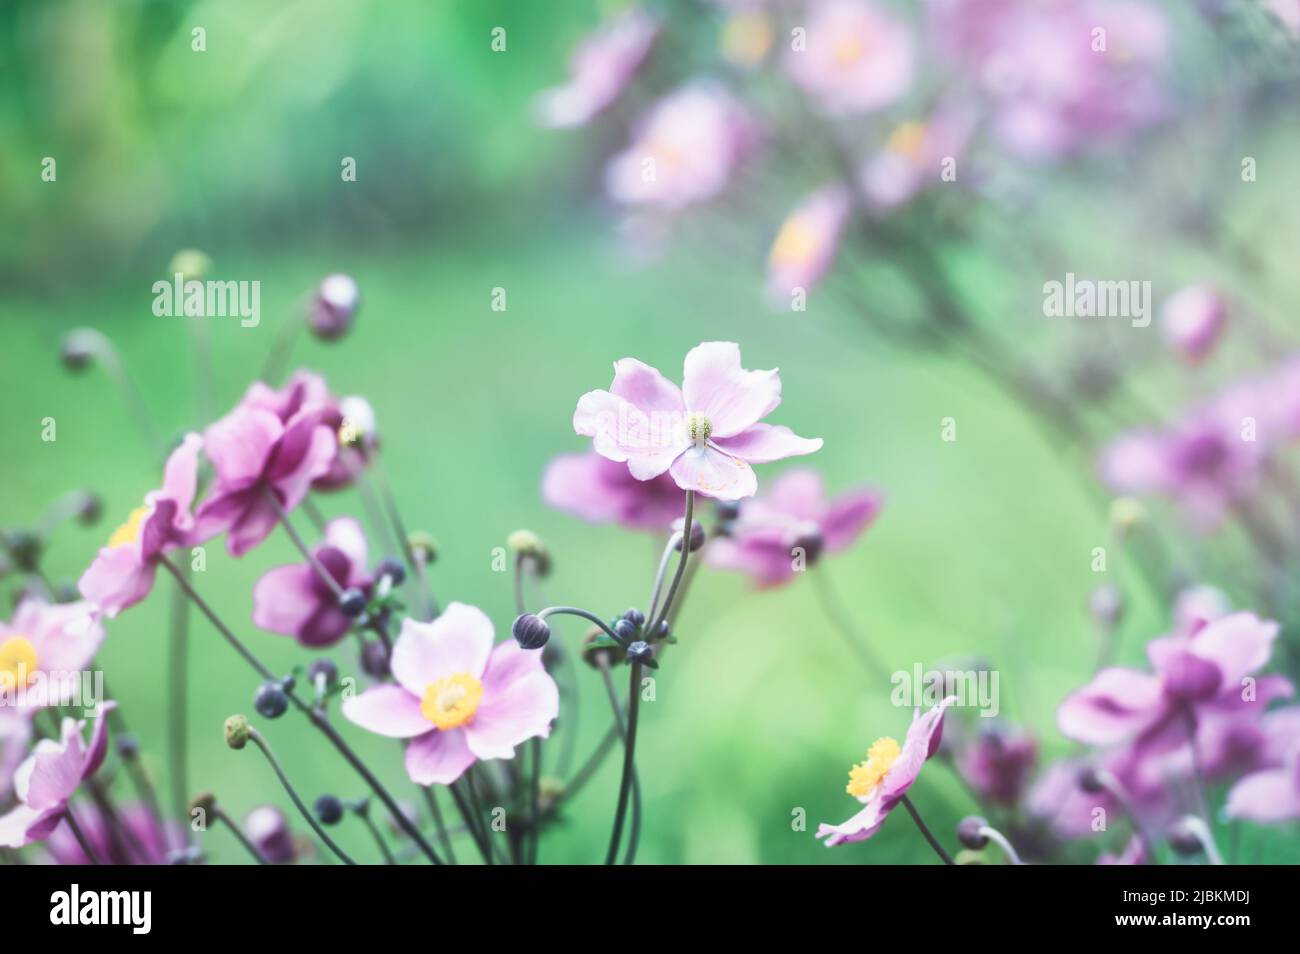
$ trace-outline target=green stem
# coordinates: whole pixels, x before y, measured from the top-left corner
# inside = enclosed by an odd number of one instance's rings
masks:
[[[264,738],[256,729],[251,729],[249,737],[264,755],[295,806],[317,835],[341,861],[348,865],[356,865],[355,861],[341,848],[334,841],[324,830],[301,798],[292,784]]]
[[[269,865],[268,861],[233,820],[218,806],[214,806],[211,811],[212,816],[217,820],[223,822],[230,830],[241,845],[259,865]]]
[[[632,661],[631,666],[628,713],[626,731],[624,737],[624,757],[622,775],[611,838],[605,861],[606,866],[615,863],[635,771],[635,748],[639,718],[640,680],[642,665],[639,661]],[[683,547],[683,563],[688,548]],[[688,515],[690,508],[690,497],[688,493]]]

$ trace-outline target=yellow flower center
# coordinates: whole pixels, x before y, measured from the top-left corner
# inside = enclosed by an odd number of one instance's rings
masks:
[[[832,58],[835,65],[845,69],[856,65],[866,56],[870,44],[865,36],[853,33],[847,33],[837,37],[832,48]]]
[[[925,124],[917,122],[905,122],[896,127],[887,140],[886,148],[890,151],[915,161],[920,160],[927,135],[927,129]]]
[[[883,737],[876,740],[869,749],[867,760],[852,767],[849,774],[849,781],[846,790],[849,794],[859,798],[868,796],[883,780],[898,758],[901,752],[898,742],[891,737]]]
[[[109,538],[108,547],[114,548],[135,543],[138,539],[142,524],[149,511],[149,506],[140,506],[131,512],[126,522],[117,528]]]
[[[809,261],[816,252],[820,243],[817,231],[812,225],[807,215],[796,213],[786,220],[775,239],[769,255],[769,263],[774,267],[802,265]]]
[[[481,681],[468,673],[462,672],[439,680],[428,685],[421,702],[421,711],[425,718],[438,728],[444,730],[458,727],[470,721],[478,708],[484,690]]]
[[[723,53],[727,60],[742,66],[752,66],[761,60],[771,48],[774,36],[771,20],[765,13],[754,11],[735,14],[728,18],[723,27],[722,40]]]
[[[20,685],[28,685],[37,673],[38,658],[32,643],[26,636],[16,635],[4,640],[0,645],[0,688],[9,691]]]

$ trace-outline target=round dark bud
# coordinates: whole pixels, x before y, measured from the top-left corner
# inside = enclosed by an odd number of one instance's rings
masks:
[[[117,736],[116,743],[116,749],[120,757],[127,761],[131,761],[138,757],[140,750],[138,738],[134,734],[129,733]]]
[[[101,518],[103,511],[103,500],[101,496],[91,491],[81,491],[78,495],[74,512],[75,519],[82,525],[89,526],[96,524]]]
[[[339,608],[344,615],[352,619],[360,617],[367,607],[367,599],[365,593],[359,589],[354,587],[344,590],[338,597]]]
[[[411,531],[407,537],[407,544],[414,557],[426,565],[431,564],[437,559],[437,543],[429,533],[422,531]]]
[[[739,501],[726,501],[718,500],[715,506],[715,513],[716,517],[719,522],[728,523],[733,521],[739,517],[740,513],[741,505]]]
[[[8,534],[8,547],[15,563],[23,572],[32,573],[37,570],[43,548],[43,543],[37,535],[25,530],[17,530]]]
[[[78,329],[68,334],[64,339],[60,349],[60,359],[65,368],[75,372],[80,372],[86,369],[92,362],[96,353],[97,333],[84,329]]]
[[[534,614],[522,614],[515,619],[512,625],[512,635],[522,648],[528,650],[538,650],[545,646],[550,639],[551,633],[549,626],[546,621]]]
[[[361,655],[361,661],[362,667],[366,674],[376,679],[386,678],[389,673],[389,656],[388,651],[382,642],[377,639],[366,643]]]
[[[286,693],[291,692],[295,689],[297,684],[296,677],[292,674],[287,674],[280,680],[280,684]]]
[[[957,827],[957,838],[963,846],[972,850],[980,850],[986,846],[989,839],[982,831],[988,824],[985,818],[977,816],[968,816],[961,821]]]
[[[648,660],[653,660],[654,655],[653,648],[646,642],[642,640],[638,640],[627,646],[627,659],[631,662],[643,663]]]
[[[693,522],[691,526],[689,546],[690,552],[698,551],[704,544],[706,538],[706,534],[702,525],[698,522]],[[673,548],[680,553],[682,548],[680,539]],[[675,529],[680,532],[682,528],[680,519]]]
[[[671,628],[667,620],[661,620],[654,633],[649,637],[657,641],[667,640],[671,634]]]
[[[1183,817],[1174,822],[1171,826],[1168,833],[1168,840],[1171,847],[1178,855],[1186,857],[1198,855],[1204,852],[1204,846],[1195,829],[1196,821],[1187,817]]]
[[[214,794],[210,792],[203,792],[196,795],[191,799],[190,806],[191,812],[200,811],[205,815],[210,814],[216,805],[216,799]]]
[[[377,577],[389,577],[393,586],[401,586],[406,578],[406,570],[402,563],[396,559],[388,558],[380,562],[376,571]]]
[[[344,813],[344,807],[340,799],[332,795],[326,794],[320,796],[315,800],[313,808],[318,819],[323,825],[332,826],[342,820]]]
[[[255,710],[262,716],[269,719],[277,719],[287,711],[289,703],[284,687],[280,681],[269,680],[262,683],[255,692],[254,703]]]
[[[616,638],[625,644],[631,642],[638,634],[638,627],[629,620],[625,618],[620,618],[613,623],[612,630]]]
[[[645,614],[639,609],[632,608],[625,611],[623,615],[623,619],[627,620],[639,629],[645,622]]]
[[[317,659],[311,664],[308,670],[308,676],[313,685],[323,683],[326,688],[331,688],[337,684],[339,673],[336,665],[331,659]]]

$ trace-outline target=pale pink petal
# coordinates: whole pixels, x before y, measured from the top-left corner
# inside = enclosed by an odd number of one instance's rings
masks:
[[[671,464],[670,473],[680,488],[720,499],[732,500],[752,496],[757,488],[756,476],[748,463],[707,445],[689,448]]]
[[[1229,818],[1243,818],[1262,823],[1279,823],[1300,818],[1300,779],[1294,765],[1284,768],[1261,771],[1247,776],[1239,781],[1229,790],[1224,811]]]
[[[219,484],[228,489],[237,489],[249,486],[259,479],[274,447],[285,430],[278,417],[266,410],[238,408],[206,429],[204,436],[204,449],[216,472]]]
[[[638,479],[648,480],[666,471],[671,463],[690,443],[685,433],[684,419],[680,411],[645,411],[620,397],[605,391],[598,390],[585,393],[579,400],[574,417],[575,433],[593,438],[593,448],[602,456],[613,461],[627,461],[632,472]]]
[[[410,738],[430,731],[432,725],[421,712],[420,700],[401,686],[391,685],[378,685],[362,693],[344,700],[341,710],[345,718],[369,731],[392,738]]]
[[[669,381],[657,370],[634,358],[624,358],[614,363],[615,375],[609,392],[647,413],[681,414],[685,409],[682,393],[676,385]]]
[[[781,383],[777,370],[763,371],[747,371],[742,368],[739,346],[732,342],[706,342],[692,348],[685,358],[683,392],[687,411],[701,413],[709,419],[714,439],[734,436],[759,421],[779,405],[781,397]]]
[[[831,552],[836,552],[850,545],[874,520],[883,505],[883,495],[878,491],[869,488],[849,492],[835,499],[822,525],[822,531],[827,549]]]
[[[838,825],[820,824],[816,833],[815,838],[826,838],[826,847],[833,847],[842,844],[862,841],[874,835],[882,825],[889,812],[877,801],[871,801],[861,810],[845,822]]]
[[[543,670],[516,679],[493,693],[485,692],[483,700],[466,729],[469,748],[480,758],[513,758],[515,746],[532,737],[548,738],[552,722],[558,715],[559,698],[558,689],[553,679]]]
[[[159,494],[168,498],[176,503],[181,516],[187,520],[194,498],[197,485],[198,461],[199,452],[203,445],[203,439],[197,433],[189,433],[167,459],[161,488]]]
[[[358,521],[351,517],[341,517],[327,523],[324,536],[327,543],[337,548],[348,558],[350,565],[347,585],[352,585],[364,577],[368,560],[368,543],[363,529]]]
[[[763,497],[746,506],[748,512],[762,504],[760,515],[770,510],[793,518],[799,521],[821,524],[828,509],[822,475],[811,467],[795,467],[784,471],[769,484]]]
[[[414,696],[422,698],[429,684],[461,672],[479,678],[483,673],[493,646],[494,632],[492,623],[480,609],[466,604],[453,601],[438,618],[430,623],[419,622],[408,617],[404,621],[391,658],[391,670],[395,679]]]
[[[78,590],[89,603],[111,619],[123,610],[143,600],[152,589],[155,576],[155,565],[142,563],[137,549],[130,546],[104,547],[78,581]]]
[[[523,649],[516,640],[510,639],[496,645],[491,652],[481,680],[487,696],[506,689],[514,682],[529,675],[546,672],[540,651]]]
[[[1250,612],[1239,612],[1223,617],[1208,624],[1191,638],[1190,647],[1192,653],[1217,665],[1223,673],[1223,685],[1239,683],[1242,678],[1258,670],[1268,662],[1279,628],[1277,622],[1261,620]]]
[[[322,599],[315,584],[316,576],[313,569],[303,563],[272,568],[258,580],[253,591],[253,623],[260,628],[283,635],[296,636],[322,605]]]
[[[405,756],[405,766],[409,777],[416,785],[452,784],[475,762],[476,758],[469,748],[464,727],[450,730],[436,730],[415,738],[408,743]]]
[[[1125,741],[1155,723],[1163,712],[1161,683],[1156,677],[1125,668],[1111,667],[1100,671],[1088,685],[1066,697],[1058,709],[1057,720],[1060,731],[1068,738],[1088,744],[1109,745]]]
[[[788,427],[761,423],[752,425],[733,437],[714,438],[714,443],[727,453],[751,463],[766,463],[790,457],[814,453],[823,446],[822,438],[806,439],[794,434]]]
[[[48,810],[36,810],[24,804],[18,804],[9,812],[0,818],[0,847],[20,848],[30,843],[41,840],[48,835],[62,818],[63,806]]]

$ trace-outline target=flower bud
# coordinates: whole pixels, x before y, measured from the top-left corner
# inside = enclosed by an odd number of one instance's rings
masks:
[[[350,587],[342,592],[338,598],[339,610],[350,619],[357,619],[365,611],[368,601],[366,595],[360,588]]]
[[[115,745],[117,751],[120,757],[125,761],[132,761],[139,756],[140,748],[138,739],[133,733],[126,733],[118,736]]]
[[[172,258],[168,267],[168,277],[173,276],[179,273],[183,282],[194,281],[203,281],[211,271],[212,265],[211,259],[202,251],[195,249],[184,249],[177,252]]]
[[[1089,597],[1088,607],[1091,616],[1102,629],[1111,630],[1117,625],[1123,616],[1124,606],[1123,596],[1119,588],[1112,584],[1104,583],[1094,588]]]
[[[624,611],[623,618],[633,624],[638,629],[645,624],[645,614],[639,609],[632,608]]]
[[[406,578],[405,568],[399,560],[387,558],[380,562],[376,570],[376,576],[381,577],[388,576],[393,586],[401,586]]]
[[[422,531],[413,531],[408,534],[407,544],[415,558],[422,561],[426,566],[434,563],[437,557],[437,545],[435,540],[429,533]]]
[[[627,644],[634,640],[638,634],[638,627],[634,625],[631,621],[625,618],[618,618],[613,624],[611,628],[613,633],[622,643]]]
[[[285,690],[281,682],[277,680],[267,680],[260,685],[255,693],[254,706],[259,715],[269,719],[277,719],[287,711],[289,703]]]
[[[1204,845],[1198,831],[1199,823],[1197,819],[1189,816],[1183,816],[1174,821],[1170,827],[1167,835],[1170,846],[1177,854],[1184,857],[1198,855],[1204,852]]]
[[[625,648],[612,642],[601,628],[595,628],[589,632],[584,641],[582,652],[583,660],[594,669],[599,669],[616,665],[625,658]]]
[[[1087,767],[1081,771],[1078,777],[1078,783],[1081,790],[1090,794],[1098,794],[1109,791],[1101,773],[1095,767]]]
[[[522,648],[528,650],[538,650],[545,646],[550,639],[551,633],[549,626],[545,620],[534,614],[522,614],[515,619],[512,625],[512,635]]]
[[[251,735],[252,727],[244,715],[236,714],[227,719],[224,726],[226,744],[232,749],[239,750],[245,747]]]
[[[339,673],[336,665],[331,659],[323,658],[312,662],[308,670],[308,676],[313,685],[322,685],[327,689],[333,688],[338,682]]]
[[[549,553],[539,537],[531,531],[525,530],[518,530],[510,534],[507,540],[507,548],[518,556],[531,559],[535,574],[540,578],[548,575],[551,568],[551,561]]]
[[[60,347],[60,359],[65,368],[71,371],[78,372],[85,370],[93,361],[99,351],[100,337],[99,333],[90,329],[76,329],[65,336]]]
[[[741,505],[740,501],[727,501],[719,500],[715,502],[715,516],[718,521],[724,523],[731,523],[739,517],[741,509]]]
[[[8,533],[8,548],[16,566],[21,570],[31,574],[37,570],[44,547],[44,543],[38,535],[25,530],[18,530]]]
[[[988,824],[986,819],[978,816],[968,816],[961,821],[957,827],[957,837],[960,843],[965,847],[972,850],[980,850],[988,844],[988,838],[982,831]]]
[[[387,677],[390,671],[389,666],[389,654],[387,649],[380,640],[373,640],[366,643],[362,651],[361,660],[363,671],[374,679],[382,679]]]
[[[339,405],[341,420],[337,434],[338,441],[341,447],[364,451],[378,446],[378,438],[376,416],[370,403],[360,396],[349,396],[341,399]]]
[[[331,274],[322,280],[315,293],[306,317],[309,329],[314,336],[325,341],[334,341],[343,337],[351,328],[360,304],[359,288],[352,278],[344,274]]]
[[[696,552],[703,546],[706,536],[703,526],[697,521],[693,521],[690,534],[689,551]],[[675,533],[681,533],[684,527],[684,518],[679,518],[674,522],[673,529]],[[675,551],[680,552],[682,548],[682,541],[678,540],[674,547]]]
[[[291,862],[297,854],[297,848],[283,812],[274,806],[266,805],[253,809],[245,819],[244,826],[245,834],[266,860],[274,864]]]
[[[191,814],[196,811],[202,812],[205,817],[212,812],[216,805],[216,799],[214,794],[210,792],[203,792],[196,795],[191,799],[190,806]]]
[[[1113,500],[1109,509],[1109,519],[1115,530],[1121,534],[1127,534],[1145,523],[1147,515],[1145,506],[1136,498],[1124,496]]]
[[[329,794],[320,795],[315,801],[313,808],[318,819],[323,825],[332,826],[342,820],[344,813],[344,806],[338,798]]]
[[[103,498],[92,491],[83,490],[78,492],[73,503],[72,514],[78,523],[85,526],[92,526],[100,520],[103,510]]]
[[[654,652],[652,647],[646,642],[642,640],[638,640],[631,643],[627,648],[626,654],[629,662],[640,663],[645,664],[650,663],[654,663]]]

